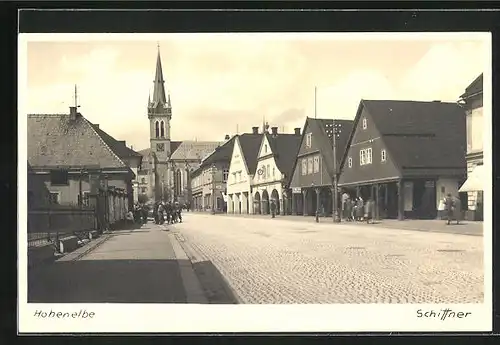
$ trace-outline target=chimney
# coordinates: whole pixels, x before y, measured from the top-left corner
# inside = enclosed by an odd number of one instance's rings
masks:
[[[96,128],[100,129],[98,128],[100,128],[99,124],[95,124]]]
[[[123,140],[118,141],[125,146],[126,146],[126,142],[127,141]]]
[[[301,128],[294,128],[294,134],[297,135],[301,135],[301,134],[300,131],[301,133]]]
[[[226,133],[224,140],[230,140],[230,136],[227,134]]]
[[[133,145],[131,145],[130,149],[133,150]]]
[[[72,121],[76,120],[77,114],[77,107],[75,107],[71,106],[70,109],[70,120]]]
[[[271,127],[272,136],[277,136],[278,132],[278,127]]]
[[[258,134],[259,127],[252,127],[252,134]]]

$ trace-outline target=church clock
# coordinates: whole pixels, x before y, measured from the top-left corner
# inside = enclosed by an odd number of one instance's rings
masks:
[[[157,143],[156,147],[156,151],[161,152],[163,152],[165,149],[165,144],[163,143]]]

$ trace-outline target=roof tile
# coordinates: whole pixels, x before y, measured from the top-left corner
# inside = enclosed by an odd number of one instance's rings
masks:
[[[81,115],[77,115],[76,120],[71,120],[69,114],[53,114],[49,115],[37,114],[30,114],[27,121],[28,143],[28,160],[31,166],[36,167],[79,167],[98,166],[102,168],[111,168],[126,167],[125,163],[119,158],[98,134],[90,122]]]
[[[466,152],[466,120],[465,111],[455,103],[435,102],[372,100],[362,100],[364,105],[370,114],[388,149],[395,162],[401,167],[412,168],[428,168],[449,167],[462,168],[466,166],[465,156]]]

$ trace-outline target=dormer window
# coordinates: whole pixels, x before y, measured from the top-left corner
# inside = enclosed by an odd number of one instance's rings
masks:
[[[363,130],[367,129],[367,119],[365,118],[363,118],[362,122],[362,126]]]
[[[351,168],[352,168],[352,157],[348,157],[348,167]]]
[[[383,149],[381,151],[381,161],[384,162],[386,161],[386,151],[387,150]]]

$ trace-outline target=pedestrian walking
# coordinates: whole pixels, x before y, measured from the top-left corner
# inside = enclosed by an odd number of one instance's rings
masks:
[[[170,202],[167,202],[165,206],[166,218],[167,225],[168,224],[172,224],[173,217],[172,216],[172,206]]]
[[[270,206],[272,218],[275,218],[276,212],[276,204],[274,199],[271,200],[271,204]]]
[[[179,223],[182,223],[182,208],[179,204],[177,207],[177,216]]]
[[[362,198],[360,196],[357,201],[356,208],[356,219],[357,221],[361,221],[363,220],[364,210],[364,203]]]
[[[345,202],[344,212],[343,216],[346,221],[351,221],[352,213],[352,200],[348,197]]]
[[[445,207],[446,197],[439,199],[438,210],[438,219],[444,219],[445,215]]]
[[[159,223],[160,225],[164,224],[165,220],[165,208],[163,204],[164,203],[160,203],[158,209],[158,215]]]
[[[156,201],[153,205],[153,216],[155,224],[159,224],[159,220],[158,213],[159,203],[157,202]]]

